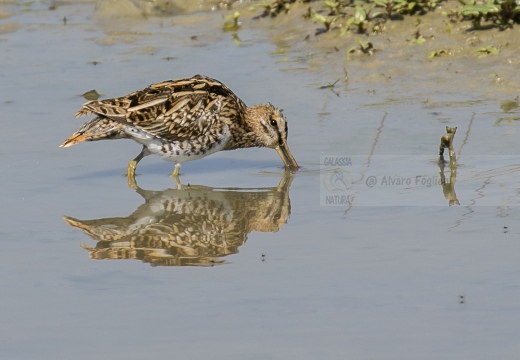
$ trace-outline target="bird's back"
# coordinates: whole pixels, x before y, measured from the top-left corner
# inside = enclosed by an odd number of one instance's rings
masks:
[[[121,97],[111,99],[91,101],[86,103],[76,116],[81,116],[93,113],[101,119],[107,119],[135,129],[167,141],[180,141],[198,138],[205,135],[211,128],[218,128],[217,123],[221,122],[242,124],[245,112],[246,106],[230,89],[217,80],[201,75],[197,75],[191,78],[163,81]]]

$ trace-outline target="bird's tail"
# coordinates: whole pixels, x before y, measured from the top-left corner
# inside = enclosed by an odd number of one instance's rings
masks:
[[[127,136],[123,129],[123,125],[107,118],[100,119],[99,117],[86,122],[82,127],[63,142],[59,147],[68,147],[84,141],[93,141],[109,139],[115,139],[126,138]]]
[[[124,224],[122,224],[122,218],[97,219],[93,220],[82,220],[64,215],[64,220],[71,226],[79,229],[96,241],[117,241],[129,234],[125,230]]]

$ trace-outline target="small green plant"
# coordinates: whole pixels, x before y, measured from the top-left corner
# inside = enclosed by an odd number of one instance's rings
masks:
[[[325,0],[325,4],[330,10],[329,16],[330,15],[337,15],[340,13],[341,9],[340,2],[338,1]]]
[[[329,8],[330,12],[329,15],[334,16],[341,15],[345,15],[345,7],[346,7],[351,4],[351,1],[339,0],[325,0],[324,3],[327,8]]]
[[[417,13],[422,15],[436,8],[442,0],[374,0],[375,4],[380,7],[383,7],[385,11],[385,17],[388,19],[393,19],[397,17],[401,17],[403,15],[413,15]]]
[[[465,20],[471,20],[473,24],[474,28],[480,28],[483,21],[491,22],[490,26],[496,26],[501,29],[512,28],[515,23],[520,23],[520,3],[514,0],[487,0],[484,2],[476,0],[470,0],[466,2],[463,0],[458,1],[464,6],[456,13],[459,15]]]
[[[385,15],[387,19],[394,19],[395,17],[403,14],[407,2],[404,0],[376,0],[374,1],[376,5],[383,8],[385,12]]]
[[[433,51],[429,53],[427,57],[428,59],[432,59],[436,57],[439,57],[444,54],[449,54],[449,51],[445,49],[441,49],[439,50]]]
[[[326,16],[322,15],[318,13],[315,13],[314,16],[314,20],[315,20],[323,24],[325,28],[325,31],[319,31],[317,32],[318,34],[322,32],[328,32],[331,28],[332,25],[336,19],[336,17]]]
[[[501,52],[495,47],[493,46],[489,46],[487,47],[482,47],[475,50],[474,52],[478,54],[478,58],[482,58],[487,56],[488,55],[492,54],[493,55],[497,55]]]
[[[236,11],[231,15],[227,16],[225,20],[223,30],[227,32],[230,31],[236,31],[240,28],[240,24],[238,20],[240,16],[240,12]]]
[[[353,25],[356,26],[358,33],[366,33],[367,29],[368,29],[369,23],[372,19],[380,15],[380,13],[372,14],[371,13],[375,6],[374,4],[370,3],[366,3],[358,1],[356,3],[354,16],[349,18],[346,23],[346,29]]]
[[[322,23],[325,28],[316,30],[316,35],[333,30],[339,30],[339,35],[342,36],[351,31],[363,34],[383,32],[386,28],[385,24],[387,21],[401,19],[406,15],[422,15],[429,11],[436,9],[443,0],[319,0],[263,0],[263,3],[253,6],[263,8],[263,16],[275,17],[283,13],[289,13],[294,3],[309,4],[301,14],[304,19]],[[516,0],[458,0],[462,1],[506,1],[512,2]],[[427,39],[417,37],[413,42],[421,43]],[[229,27],[233,29],[233,24]]]
[[[258,5],[260,7],[264,8],[264,12],[263,12],[262,16],[267,17],[265,16],[275,17],[281,13],[287,13],[289,10],[292,4],[296,2],[296,0],[276,0],[274,1],[268,1]]]
[[[358,53],[369,55],[373,55],[376,50],[374,47],[373,43],[369,41],[368,42],[364,42],[359,39],[355,39],[358,43],[358,45],[351,47],[347,52],[347,54]]]
[[[407,40],[409,44],[422,44],[426,42],[428,40],[420,34],[420,32],[418,28],[416,32],[415,31],[412,38],[408,40]]]

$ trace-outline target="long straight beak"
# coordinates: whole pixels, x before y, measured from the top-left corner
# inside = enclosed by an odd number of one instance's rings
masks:
[[[291,153],[288,147],[286,142],[282,142],[284,143],[275,148],[275,149],[281,158],[286,168],[287,168],[293,171],[297,171],[299,168],[299,166],[294,158]]]

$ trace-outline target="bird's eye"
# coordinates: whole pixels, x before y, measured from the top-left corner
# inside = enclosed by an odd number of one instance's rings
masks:
[[[276,120],[272,119],[270,121],[271,126],[276,127],[277,127],[277,123]]]

